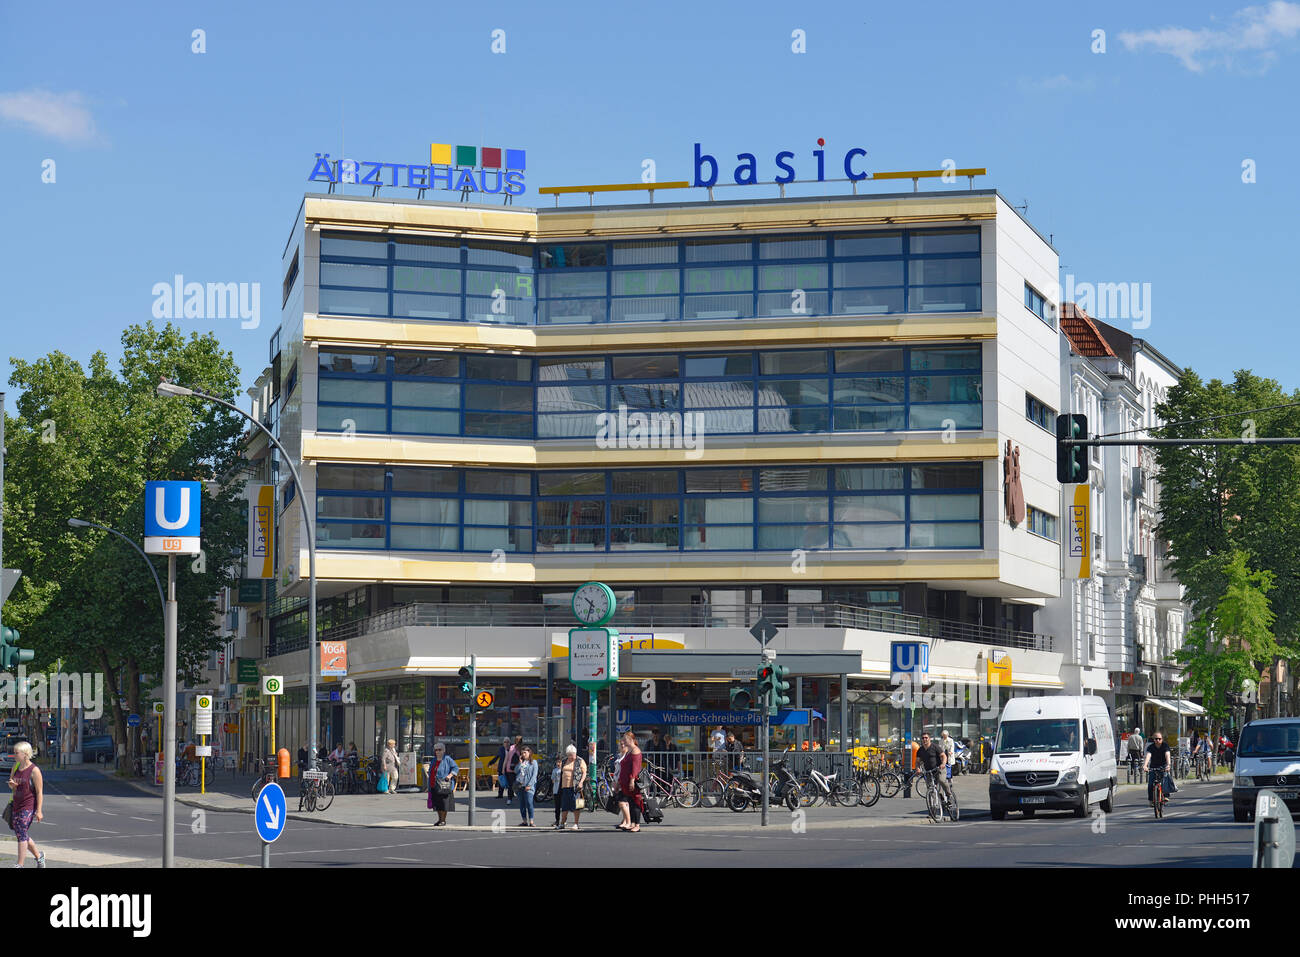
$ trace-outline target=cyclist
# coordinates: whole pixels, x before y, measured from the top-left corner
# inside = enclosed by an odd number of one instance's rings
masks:
[[[1207,769],[1213,768],[1211,758],[1213,751],[1212,744],[1212,740],[1207,732],[1204,736],[1199,737],[1194,740],[1191,757],[1194,769],[1198,761],[1205,760]]]
[[[1135,727],[1132,731],[1127,740],[1127,746],[1128,758],[1134,770],[1138,767],[1138,764],[1141,759],[1146,743],[1142,737],[1139,728]]]
[[[1169,800],[1168,795],[1172,789],[1172,778],[1170,774],[1172,767],[1172,754],[1169,744],[1164,741],[1162,733],[1157,730],[1153,735],[1152,740],[1146,749],[1146,754],[1143,765],[1143,770],[1148,776],[1148,803],[1154,806],[1154,790],[1158,773],[1165,786],[1165,804]]]
[[[917,770],[923,772],[936,771],[940,772],[933,776],[932,781],[942,788],[948,799],[951,803],[952,793],[945,772],[947,757],[946,753],[940,744],[932,742],[929,732],[923,732],[920,746],[916,753]]]

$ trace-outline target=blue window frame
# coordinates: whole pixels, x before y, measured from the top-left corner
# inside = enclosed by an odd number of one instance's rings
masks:
[[[1027,282],[1024,285],[1024,303],[1027,308],[1053,329],[1056,329],[1055,311],[1043,296]]]
[[[1057,517],[1031,506],[1027,506],[1027,526],[1030,532],[1055,542],[1059,540],[1057,532]]]
[[[842,233],[539,245],[323,233],[321,240],[319,313],[503,324],[570,324],[976,311],[981,310],[981,244],[979,227]]]
[[[1048,406],[1040,400],[1026,392],[1025,398],[1026,410],[1026,417],[1033,423],[1050,432],[1054,432],[1054,425],[1057,413],[1055,409]]]
[[[321,349],[318,400],[318,430],[389,434],[460,435],[538,439],[593,438],[626,408],[627,413],[691,413],[701,435],[965,429],[982,429],[982,358],[979,344],[621,355],[613,357],[572,356],[520,357]]]
[[[907,466],[874,464],[822,467],[723,468],[524,471],[333,465],[318,465],[317,532],[320,547],[457,552],[551,552],[872,550],[978,548],[982,547],[982,463],[970,462]]]

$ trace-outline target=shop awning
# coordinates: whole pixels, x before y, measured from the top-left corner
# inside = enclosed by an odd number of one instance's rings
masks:
[[[1164,710],[1168,710],[1184,716],[1197,716],[1206,714],[1206,710],[1194,702],[1186,700],[1174,701],[1151,697],[1147,697],[1144,703],[1153,705]]]

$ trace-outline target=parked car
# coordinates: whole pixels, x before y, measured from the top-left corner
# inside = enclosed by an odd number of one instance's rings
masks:
[[[40,752],[39,744],[31,742],[25,734],[17,734],[6,734],[0,742],[0,774],[6,775],[11,772],[16,764],[16,759],[13,753],[14,746],[23,740],[33,745],[33,757],[38,757]]]
[[[1278,718],[1258,719],[1247,724],[1237,738],[1237,753],[1234,771],[1232,795],[1234,822],[1254,821],[1258,792],[1265,788],[1274,790],[1293,815],[1300,814],[1300,718]]]
[[[111,735],[100,735],[83,738],[82,749],[83,763],[113,762],[115,753],[115,747]]]

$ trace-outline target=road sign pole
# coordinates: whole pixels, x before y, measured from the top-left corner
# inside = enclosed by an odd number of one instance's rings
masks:
[[[470,655],[471,681],[470,714],[469,757],[469,799],[468,822],[469,826],[474,826],[476,817],[477,765],[477,682],[476,655]]]
[[[200,758],[200,785],[201,795],[206,795],[206,751]],[[207,735],[201,735],[201,745],[206,748],[207,742]]]
[[[763,719],[761,729],[761,740],[760,749],[762,756],[762,783],[761,826],[766,827],[768,823],[770,780],[769,765],[769,716],[768,709],[760,703]]]
[[[176,556],[172,553],[168,558],[168,574],[165,625],[164,692],[163,736],[164,747],[163,868],[170,868],[174,866],[176,726],[177,642]]]
[[[270,868],[270,843],[262,840],[261,866],[264,868]]]

